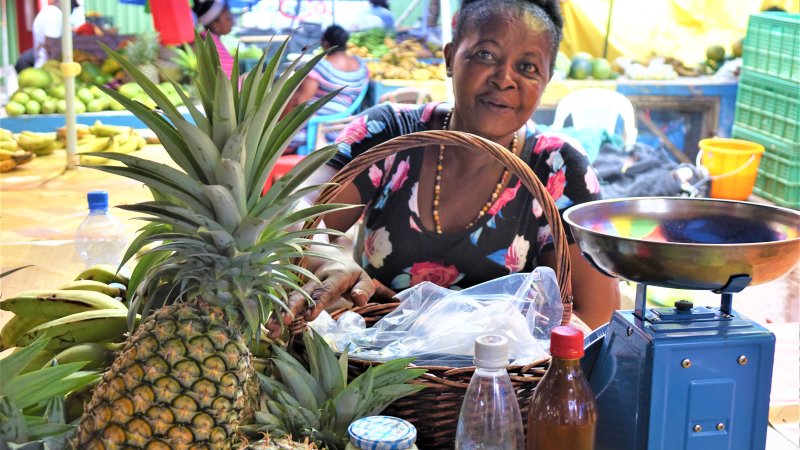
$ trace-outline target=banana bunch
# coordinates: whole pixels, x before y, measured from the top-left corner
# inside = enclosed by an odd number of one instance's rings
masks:
[[[148,142],[132,128],[102,124],[97,120],[94,125],[88,127],[88,133],[78,139],[77,151],[81,165],[100,165],[110,162],[108,158],[85,154],[95,152],[103,152],[130,153],[143,147]]]
[[[37,156],[33,153],[22,149],[12,150],[8,150],[0,147],[0,173],[8,172],[19,166],[27,163],[33,160]]]
[[[55,150],[59,148],[63,148],[63,146],[56,142],[56,133],[39,133],[28,131],[22,131],[17,137],[16,141],[19,147],[24,150],[29,151],[39,156],[45,156],[50,154]]]
[[[11,131],[1,128],[0,129],[0,150],[9,150],[13,151],[19,149],[19,147]]]
[[[111,265],[96,265],[86,269],[74,280],[57,289],[25,291],[13,297],[0,301],[0,309],[15,313],[0,331],[0,349],[29,346],[40,337],[46,335],[49,339],[47,346],[38,354],[26,369],[35,370],[55,359],[61,364],[78,361],[89,361],[88,369],[106,369],[113,357],[128,330],[127,319],[128,311],[125,305],[127,278],[117,273]]]

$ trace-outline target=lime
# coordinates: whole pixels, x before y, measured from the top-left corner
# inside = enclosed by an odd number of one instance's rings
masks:
[[[127,109],[121,103],[116,100],[112,98],[110,98],[109,103],[110,109],[114,111],[121,111]]]
[[[613,71],[610,64],[606,59],[602,58],[595,58],[592,62],[592,77],[597,80],[604,80],[609,79]]]
[[[592,64],[591,60],[583,58],[573,58],[570,69],[569,77],[574,79],[583,80],[587,79],[592,72]]]
[[[87,104],[92,100],[94,99],[94,95],[90,89],[85,87],[77,90],[76,93],[77,98],[82,102],[86,104]]]
[[[592,55],[587,52],[579,52],[573,55],[573,59],[584,59],[591,60],[595,58]]]
[[[18,74],[18,83],[20,87],[30,87],[45,88],[50,85],[52,79],[49,73],[45,69],[31,68],[27,68]]]
[[[66,112],[66,100],[62,99],[60,99],[56,101],[56,112],[62,114]]]
[[[21,91],[17,91],[11,96],[10,101],[12,101],[20,104],[23,105],[30,101],[31,99],[29,95]]]
[[[38,88],[34,88],[30,91],[29,95],[32,100],[36,100],[37,102],[41,103],[48,98],[47,94],[44,89]]]
[[[725,56],[725,49],[720,45],[711,45],[706,50],[706,55],[707,59],[719,62],[724,60]]]
[[[734,57],[742,57],[743,51],[743,46],[744,38],[739,38],[739,39],[735,41],[732,45],[732,53]]]
[[[25,114],[27,108],[22,104],[15,101],[9,101],[5,106],[6,111],[9,116],[17,116]]]
[[[75,113],[79,114],[87,112],[86,111],[86,105],[80,101],[76,101],[74,107],[74,109]]]
[[[27,114],[34,115],[39,114],[41,111],[41,105],[35,100],[29,100],[25,105],[25,110]]]
[[[57,99],[64,99],[65,97],[65,87],[62,83],[58,85],[52,86],[48,91],[49,95]]]
[[[98,112],[102,111],[106,109],[106,102],[102,99],[93,99],[87,104],[86,109],[89,112]]]
[[[41,113],[46,114],[52,114],[56,112],[57,108],[57,100],[51,98],[47,98],[41,104]]]

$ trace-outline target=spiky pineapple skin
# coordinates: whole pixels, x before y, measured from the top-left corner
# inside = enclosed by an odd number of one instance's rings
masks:
[[[240,450],[317,450],[320,448],[313,443],[305,442],[295,442],[288,438],[275,439],[268,436],[267,437],[257,442],[253,443],[241,448]]]
[[[73,447],[80,450],[126,448],[169,449],[229,449],[238,441],[239,426],[248,421],[256,404],[258,390],[248,348],[240,330],[223,310],[200,300],[163,307],[145,320],[127,342],[124,348],[93,394],[73,441]]]

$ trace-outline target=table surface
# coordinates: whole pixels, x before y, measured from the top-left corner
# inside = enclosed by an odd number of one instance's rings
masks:
[[[64,152],[57,152],[52,155],[40,158],[11,172],[0,175],[0,205],[2,209],[2,224],[0,228],[0,272],[28,264],[34,265],[0,279],[0,290],[5,298],[26,289],[51,288],[70,280],[82,269],[83,263],[76,254],[73,239],[74,232],[87,213],[86,192],[99,189],[108,190],[111,207],[151,199],[150,193],[141,183],[88,168],[78,168],[65,172]],[[750,287],[738,295],[735,309],[768,327],[776,336],[776,352],[771,397],[770,420],[773,426],[770,430],[767,449],[795,448],[800,440],[800,371],[800,322],[768,323],[776,320],[762,300],[777,296],[790,296],[797,300],[797,279]],[[113,207],[112,213],[124,222],[128,234],[131,239],[144,222],[133,219],[139,215]],[[147,146],[136,154],[155,161],[167,162],[168,158],[162,146]],[[0,323],[4,323],[11,314],[0,310]],[[792,276],[798,277],[797,269]]]

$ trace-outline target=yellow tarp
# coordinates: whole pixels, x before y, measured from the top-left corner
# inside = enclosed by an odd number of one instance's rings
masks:
[[[730,54],[731,44],[745,35],[749,16],[771,6],[777,6],[794,13],[800,12],[800,0],[613,0],[609,46],[607,59],[612,61],[621,55],[644,61],[653,55],[676,57],[689,65],[695,64],[705,59],[705,48],[715,44],[723,45]],[[567,0],[561,3],[565,20],[564,35],[561,50],[570,57],[581,50],[602,57],[610,0]]]

